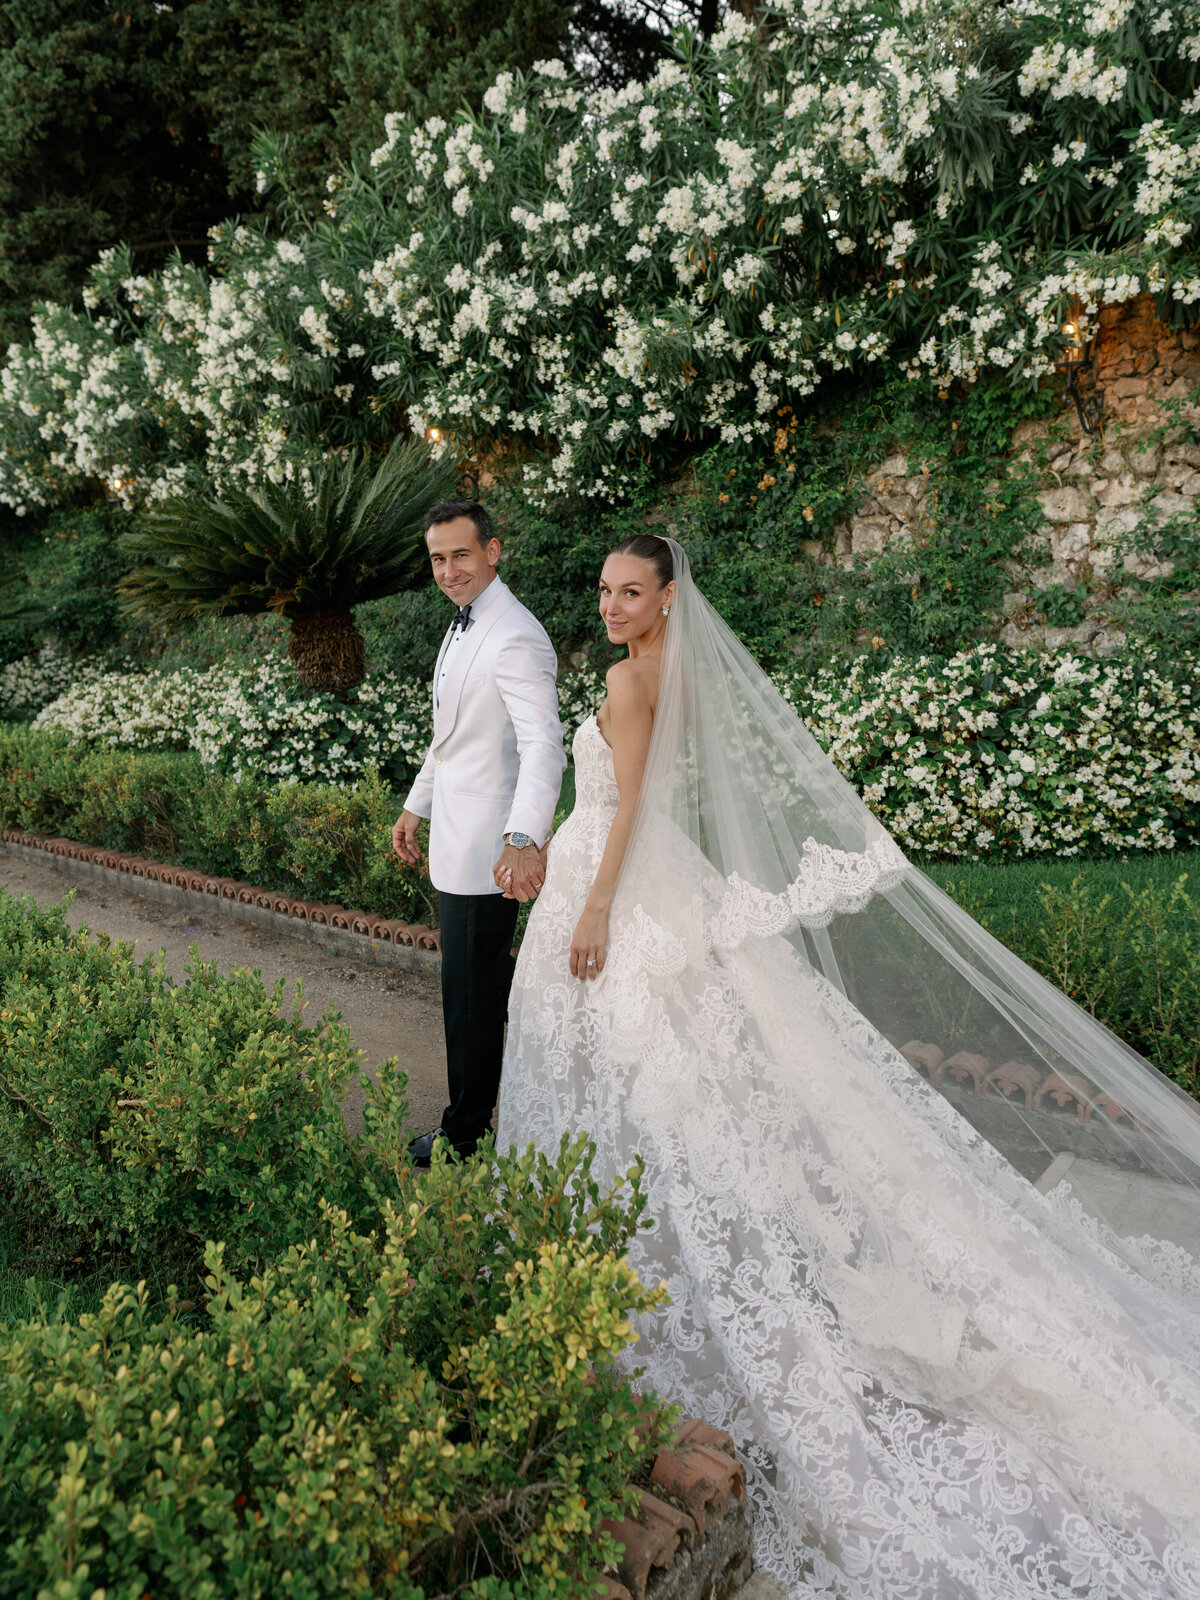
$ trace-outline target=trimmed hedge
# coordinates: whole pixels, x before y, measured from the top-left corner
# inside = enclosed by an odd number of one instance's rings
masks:
[[[257,972],[235,971],[224,977],[196,957],[180,987],[166,978],[161,954],[137,962],[132,947],[71,930],[60,907],[40,909],[0,888],[0,1183],[18,1212],[84,1256],[105,1250],[130,1263],[166,1262],[182,1275],[196,1273],[206,1239],[221,1239],[238,1267],[256,1267],[309,1236],[325,1202],[342,1207],[362,1226],[377,1216],[372,1194],[403,1150],[404,1102],[401,1082],[390,1069],[369,1085],[364,1137],[352,1140],[339,1107],[359,1072],[358,1055],[348,1031],[329,1016],[313,1028],[302,1024],[302,990],[290,1015],[281,1010],[285,985],[268,990]]]
[[[41,910],[0,893],[0,1184],[8,1213],[24,1207],[41,1232],[56,1231],[93,1266],[117,1242],[135,1279],[172,1260],[199,1301],[114,1283],[96,1313],[34,1317],[0,1330],[0,1593],[8,1600],[140,1600],[149,1592],[185,1600],[382,1595],[414,1600],[451,1593],[480,1600],[574,1600],[597,1591],[600,1570],[617,1552],[599,1523],[633,1508],[631,1481],[669,1436],[674,1417],[639,1401],[615,1374],[613,1360],[634,1338],[631,1319],[663,1298],[643,1289],[623,1257],[645,1210],[636,1163],[618,1195],[599,1191],[585,1141],[565,1142],[556,1163],[530,1153],[451,1164],[440,1158],[419,1181],[407,1166],[402,1085],[392,1064],[370,1090],[361,1138],[350,1138],[338,1102],[357,1061],[345,1030],[281,1017],[257,976],[197,965],[181,987],[125,948],[68,932],[60,909]]]
[[[931,869],[928,875],[1007,946],[1193,1096],[1200,1099],[1200,900],[1191,889],[1200,878],[1200,853],[1098,864],[1068,877],[1059,864]]]
[[[115,750],[74,746],[64,736],[0,726],[0,825],[61,836],[197,868],[212,875],[240,878],[292,896],[339,903],[407,921],[436,922],[436,901],[424,870],[403,864],[391,848],[391,830],[403,802],[371,771],[353,785],[281,784],[229,777],[204,767],[194,753]]]

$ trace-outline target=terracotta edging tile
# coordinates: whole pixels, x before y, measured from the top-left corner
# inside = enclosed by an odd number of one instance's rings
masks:
[[[988,1082],[992,1067],[990,1060],[981,1054],[967,1051],[960,1051],[941,1062],[939,1070],[941,1076],[949,1075],[954,1081],[963,1082],[970,1076],[978,1099],[987,1094]]]
[[[645,1490],[641,1496],[637,1520],[623,1519],[617,1522],[606,1518],[600,1527],[625,1547],[617,1568],[617,1577],[628,1589],[635,1600],[645,1600],[646,1589],[652,1567],[669,1568],[684,1537],[695,1538],[697,1530],[694,1521],[689,1515]]]
[[[1026,1109],[1033,1109],[1035,1091],[1040,1087],[1043,1075],[1030,1063],[1012,1060],[1004,1063],[990,1073],[989,1082],[998,1092],[1006,1097],[1019,1090],[1023,1096]]]
[[[363,912],[334,903],[310,902],[226,877],[218,877],[176,864],[162,863],[99,846],[90,846],[76,841],[31,833],[15,827],[0,828],[0,841],[152,882],[157,882],[223,901],[264,909],[286,920],[295,920],[349,932],[368,941],[440,952],[440,932],[421,923],[410,924],[372,912]]]
[[[746,1492],[744,1468],[736,1459],[701,1442],[680,1441],[674,1449],[660,1452],[652,1469],[651,1480],[680,1503],[694,1521],[700,1538],[706,1538],[707,1512],[721,1510],[731,1499],[744,1500]]]
[[[1048,1075],[1034,1096],[1034,1109],[1041,1109],[1044,1098],[1048,1095],[1063,1108],[1073,1099],[1077,1102],[1077,1121],[1084,1122],[1090,1120],[1096,1091],[1086,1078],[1076,1074],[1054,1072]]]
[[[937,1086],[940,1082],[942,1065],[944,1058],[942,1050],[935,1044],[913,1039],[900,1047],[900,1052],[914,1068],[924,1071],[933,1085]]]

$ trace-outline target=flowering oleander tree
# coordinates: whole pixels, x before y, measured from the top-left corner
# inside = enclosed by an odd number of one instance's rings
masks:
[[[289,478],[307,453],[411,427],[459,454],[503,453],[522,466],[529,496],[540,503],[563,491],[616,496],[657,456],[718,437],[734,443],[772,432],[778,407],[813,394],[829,373],[891,364],[919,383],[972,382],[990,370],[1033,382],[1050,371],[1065,321],[1149,291],[1169,316],[1196,316],[1200,300],[1196,225],[1200,212],[1200,0],[1025,0],[967,5],[947,0],[778,0],[753,23],[735,12],[706,45],[686,36],[648,82],[588,94],[554,61],[497,79],[479,116],[413,125],[393,115],[369,166],[331,174],[324,222],[289,239],[232,225],[217,231],[210,271],[172,265],[153,277],[135,277],[119,250],[98,264],[83,313],[46,308],[30,345],[12,348],[0,378],[0,498],[20,510],[51,502],[82,478],[109,477],[130,505],[215,477]],[[265,143],[263,185],[273,182],[274,162]]]

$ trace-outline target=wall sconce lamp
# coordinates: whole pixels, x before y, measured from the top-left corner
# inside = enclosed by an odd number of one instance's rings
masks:
[[[1081,429],[1087,436],[1093,436],[1100,432],[1103,403],[1103,393],[1096,388],[1091,394],[1081,394],[1079,388],[1080,379],[1091,366],[1098,330],[1098,321],[1089,339],[1085,341],[1077,317],[1064,323],[1062,331],[1068,341],[1055,363],[1055,369],[1066,377],[1064,393],[1074,402]]]

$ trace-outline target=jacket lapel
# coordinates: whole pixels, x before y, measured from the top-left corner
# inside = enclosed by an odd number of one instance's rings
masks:
[[[437,718],[439,702],[438,686],[443,660],[450,643],[452,632],[448,629],[440,646],[435,666],[432,682],[432,696],[434,704],[435,722]]]
[[[473,620],[457,649],[435,710],[433,748],[443,742],[453,729],[458,713],[464,682],[479,649],[492,627],[514,602],[511,592],[502,585],[502,592],[487,609],[483,617]],[[439,655],[438,672],[444,651],[448,644],[448,639]]]

